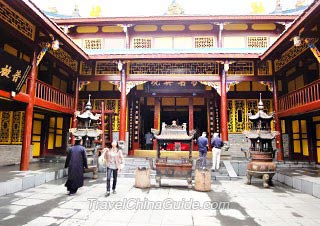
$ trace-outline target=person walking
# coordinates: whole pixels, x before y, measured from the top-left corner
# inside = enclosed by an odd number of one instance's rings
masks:
[[[75,137],[75,145],[71,147],[68,151],[66,160],[65,164],[65,168],[68,168],[68,178],[65,184],[66,188],[67,186],[67,191],[69,191],[68,195],[73,195],[77,192],[78,188],[79,188],[83,186],[84,176],[83,177],[84,172],[84,168],[88,168],[87,159],[87,157],[85,149],[81,144],[82,144],[82,137]]]
[[[105,153],[105,157],[107,169],[106,171],[107,183],[107,188],[106,195],[104,196],[108,197],[110,194],[110,187],[111,173],[113,177],[112,190],[114,195],[116,192],[115,188],[116,189],[118,170],[119,172],[122,170],[124,162],[124,158],[122,152],[118,147],[117,141],[112,141],[112,145],[111,149],[106,149]]]
[[[201,137],[199,137],[197,142],[198,146],[199,153],[199,157],[202,158],[201,164],[200,166],[201,168],[206,167],[206,159],[208,147],[208,138],[206,136],[206,132],[203,132]]]
[[[149,132],[145,134],[145,140],[146,146],[146,150],[152,150],[153,142],[153,135]]]
[[[213,136],[213,138],[211,142],[212,148],[212,170],[214,171],[219,169],[220,165],[221,148],[223,145],[222,139],[219,137],[219,133],[214,133]]]

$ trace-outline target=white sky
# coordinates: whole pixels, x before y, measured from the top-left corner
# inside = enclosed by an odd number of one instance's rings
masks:
[[[88,17],[93,4],[94,5],[100,5],[102,9],[102,16],[116,17],[117,16],[141,16],[164,15],[168,7],[172,0],[62,0],[31,0],[42,9],[48,9],[49,6],[55,6],[60,14],[70,15],[74,8],[75,3],[78,4],[80,12],[80,16],[84,17]],[[198,14],[207,15],[224,14],[222,15],[235,14],[249,14],[251,11],[251,2],[260,2],[257,0],[176,0],[184,9],[186,15],[196,15]],[[275,8],[276,0],[260,0],[263,4],[266,14],[272,12]],[[284,9],[291,9],[295,7],[296,0],[280,0]],[[307,4],[314,0],[306,0]]]

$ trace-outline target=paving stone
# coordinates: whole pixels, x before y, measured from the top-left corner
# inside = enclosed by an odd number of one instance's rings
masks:
[[[318,198],[320,198],[320,184],[316,183],[314,183],[313,186],[313,196],[314,196]]]
[[[54,180],[55,180],[55,172],[52,172],[48,171],[50,172],[45,172],[46,183],[47,182]]]
[[[35,175],[35,186],[37,186],[45,183],[46,181],[46,174],[44,173],[39,173]]]
[[[292,177],[285,175],[284,178],[284,183],[290,187],[294,186],[293,185],[293,181]]]
[[[23,190],[34,187],[35,185],[35,176],[33,175],[29,175],[22,178],[22,190]]]
[[[301,189],[302,187],[301,191],[311,195],[313,195],[313,183],[305,180],[302,180]]]
[[[299,178],[293,177],[292,180],[293,184],[293,188],[294,188],[300,191],[302,190],[302,180]]]
[[[22,179],[20,178],[16,178],[18,179],[13,179],[5,182],[6,186],[6,194],[10,194],[15,192],[23,190],[22,189]]]

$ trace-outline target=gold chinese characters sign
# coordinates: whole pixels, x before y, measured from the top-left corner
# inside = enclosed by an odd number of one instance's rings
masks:
[[[29,72],[31,68],[32,67],[25,62],[6,53],[2,51],[0,53],[0,89],[3,90],[10,92],[13,91],[17,93],[20,91],[27,78]]]

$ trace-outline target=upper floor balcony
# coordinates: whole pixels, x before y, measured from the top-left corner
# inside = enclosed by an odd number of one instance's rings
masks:
[[[58,89],[39,80],[36,80],[35,95],[35,106],[59,112],[73,114],[74,110],[74,99],[73,95],[63,92]]]
[[[288,116],[300,114],[317,110],[320,108],[320,79],[308,84],[308,85],[280,97],[279,100],[279,117],[283,117]]]

